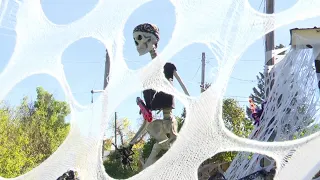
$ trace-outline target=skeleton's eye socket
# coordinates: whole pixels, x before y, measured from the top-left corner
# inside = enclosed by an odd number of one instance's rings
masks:
[[[138,46],[138,42],[136,40],[135,42],[136,46]]]
[[[140,40],[142,40],[142,36],[140,35],[138,35],[137,39]]]

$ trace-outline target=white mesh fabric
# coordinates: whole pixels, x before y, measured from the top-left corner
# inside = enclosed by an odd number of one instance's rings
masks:
[[[131,179],[147,180],[160,179],[197,179],[197,169],[203,161],[221,151],[250,151],[267,155],[274,158],[277,162],[279,167],[281,160],[295,147],[300,147],[286,166],[280,168],[276,178],[284,179],[300,179],[312,177],[314,170],[320,159],[319,153],[313,153],[309,159],[309,151],[315,151],[319,145],[320,138],[315,135],[295,142],[265,143],[238,138],[226,130],[223,126],[221,118],[221,102],[231,72],[236,61],[249,45],[269,31],[286,24],[312,17],[319,16],[320,0],[300,0],[290,9],[276,15],[267,15],[259,13],[252,9],[246,0],[172,0],[176,13],[176,24],[171,40],[158,58],[144,68],[137,71],[128,70],[123,59],[123,29],[126,21],[133,11],[149,0],[100,0],[94,9],[79,20],[67,25],[55,25],[46,18],[41,8],[40,1],[13,1],[0,1],[0,24],[16,32],[16,47],[8,65],[0,75],[0,100],[2,100],[18,82],[31,75],[41,73],[47,73],[56,78],[60,83],[72,108],[72,126],[68,137],[55,153],[40,165],[24,175],[13,179],[55,179],[69,169],[78,169],[81,179],[91,180],[111,179],[103,170],[101,155],[101,147],[104,127],[118,105],[131,94],[151,87],[173,94],[187,106],[187,117],[184,125],[174,146],[156,163]],[[81,107],[75,100],[71,93],[70,88],[66,80],[61,60],[62,53],[68,46],[77,40],[86,37],[93,37],[104,43],[110,54],[111,62],[110,82],[103,96],[90,107]],[[216,82],[201,97],[189,99],[170,86],[162,75],[162,65],[183,48],[195,42],[205,43],[214,50],[220,65]],[[294,86],[300,88],[296,91],[304,91],[303,85],[294,82]],[[291,94],[283,94],[288,101]],[[16,16],[16,20],[12,19],[12,15]],[[300,53],[292,52],[292,56]],[[283,105],[290,102],[284,100]],[[123,88],[124,83],[129,88]],[[297,96],[303,98],[303,93]]]
[[[281,141],[292,140],[294,135],[296,135],[309,125],[312,120],[316,120],[318,117],[316,116],[318,101],[317,93],[319,93],[317,86],[318,81],[313,67],[315,56],[317,49],[290,49],[289,53],[278,63],[273,67],[266,81],[267,92],[271,92],[268,99],[267,98],[268,103],[264,111],[260,125],[254,129],[249,138],[260,141]],[[248,158],[250,153],[245,152],[243,153],[239,153],[226,172],[226,177],[229,179],[237,179],[242,178],[261,169],[265,169],[268,171],[275,166],[271,158],[271,165],[265,167],[261,167],[260,164],[261,159],[266,157],[262,155],[254,154],[251,159]],[[282,165],[286,164],[285,162],[281,161]]]

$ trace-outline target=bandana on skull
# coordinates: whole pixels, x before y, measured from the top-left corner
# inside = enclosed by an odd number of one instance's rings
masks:
[[[133,31],[133,36],[137,50],[141,56],[149,52],[153,49],[153,44],[157,49],[157,45],[160,38],[159,35],[159,29],[157,26],[147,23],[143,23],[145,24],[141,24],[135,27]]]

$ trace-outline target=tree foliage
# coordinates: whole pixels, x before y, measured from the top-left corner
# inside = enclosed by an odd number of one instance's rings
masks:
[[[248,136],[251,132],[253,128],[251,121],[248,121],[246,117],[245,118],[245,113],[244,109],[240,107],[240,106],[236,100],[231,98],[227,98],[223,100],[222,114],[222,118],[227,129],[234,133],[235,134],[241,137],[248,137]],[[204,165],[210,163],[227,163],[232,161],[237,154],[237,152],[221,152],[203,162],[202,165]],[[206,90],[211,86],[210,84],[206,84]],[[202,171],[198,173],[202,174]]]
[[[37,98],[35,102],[29,102],[27,97],[24,97],[20,105],[16,108],[3,104],[0,109],[0,176],[7,178],[15,177],[25,173],[38,165],[50,156],[57,149],[67,136],[70,127],[68,123],[65,123],[65,118],[70,112],[69,105],[65,102],[55,100],[52,94],[49,93],[39,86],[36,90],[37,92]]]
[[[133,169],[133,170],[123,167],[121,162],[120,155],[117,151],[110,151],[110,153],[107,158],[104,162],[104,166],[107,173],[112,177],[118,179],[125,179],[130,177],[140,172],[142,168],[141,160],[140,158],[142,154],[142,150],[143,146],[145,143],[143,139],[143,135],[138,141],[138,143],[134,145],[132,149],[134,153],[133,158],[133,162],[131,165]],[[122,119],[117,119],[117,127],[113,124],[111,125],[112,129],[111,131],[114,135],[114,131],[116,131],[117,139],[117,145],[119,146],[123,146],[127,145],[135,133],[131,130],[131,126],[130,121],[126,118]],[[110,136],[110,138],[106,139],[105,142],[105,149],[107,150],[111,150],[112,143],[114,138],[114,136]]]
[[[230,98],[227,98],[223,100],[223,108],[222,117],[226,128],[235,134],[241,137],[248,137],[248,136],[251,132],[253,128],[253,126],[251,122],[246,119],[244,109],[239,106],[238,102],[234,99]],[[223,152],[217,154],[211,158],[202,163],[204,165],[210,163],[222,163],[231,162],[237,154],[237,152]]]
[[[246,119],[244,111],[244,109],[240,107],[238,103],[235,99],[229,98],[223,100],[223,110],[222,117],[226,127],[228,129],[240,137],[248,137],[251,132],[253,128],[252,123]]]
[[[283,44],[280,44],[276,46],[275,49],[281,49],[285,47]],[[285,51],[282,52],[277,55],[283,55],[287,52]]]

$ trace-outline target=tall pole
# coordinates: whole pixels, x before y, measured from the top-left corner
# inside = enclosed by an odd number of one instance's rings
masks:
[[[266,54],[265,61],[266,65],[274,65],[274,58],[270,58],[272,57],[272,50],[274,50],[274,31],[272,31],[265,35],[265,48]],[[266,14],[273,14],[274,12],[274,0],[266,0]],[[268,55],[269,53],[269,57]]]
[[[114,131],[116,132],[114,132],[115,138],[115,144],[117,147],[117,112],[115,112],[115,127]]]
[[[105,66],[104,81],[103,89],[105,89],[107,87],[109,78],[110,66],[110,59],[107,48],[106,50],[106,57]]]
[[[106,50],[106,55],[105,66],[104,81],[103,89],[105,89],[107,87],[109,78],[110,66],[110,59],[107,48]],[[103,139],[102,154],[102,158],[104,155],[104,145],[105,143]],[[115,138],[116,140],[116,137]]]
[[[274,31],[272,31],[265,35],[265,64],[266,66],[265,79],[268,78],[269,74],[268,71],[268,66],[270,66],[274,65],[274,59],[272,56],[272,51],[273,51],[275,46],[274,43]],[[266,0],[266,14],[273,14],[274,12],[274,6],[275,8],[274,0]],[[265,96],[266,98],[268,97],[268,93],[272,90],[270,88],[269,92],[265,91],[266,92]],[[262,160],[265,167],[267,165],[264,157],[263,160]]]
[[[272,56],[272,50],[274,50],[274,31],[271,31],[265,35],[265,82],[269,75],[268,73],[269,69],[269,65],[270,66],[274,65],[274,59]],[[275,8],[274,0],[266,0],[266,5],[265,3],[266,9],[266,14],[273,14],[274,12],[274,6]],[[266,89],[265,93],[266,91],[265,97],[268,97],[268,93],[269,93]],[[271,90],[270,88],[269,92]],[[273,24],[272,22],[271,24]]]
[[[272,50],[274,50],[274,31],[271,31],[265,35],[265,61],[266,69],[265,74],[266,78],[265,76],[266,79],[268,75],[268,66],[270,66],[274,65],[274,58],[272,56]],[[272,14],[274,13],[274,9],[275,3],[274,5],[274,0],[266,0],[266,14]],[[267,98],[267,93],[266,96]]]
[[[201,86],[200,84],[201,89],[201,93],[205,91],[205,83],[204,85],[205,81],[205,60],[206,56],[205,58],[205,52],[202,52],[202,61],[201,59],[202,63],[202,69],[201,73],[202,71],[201,76]]]

